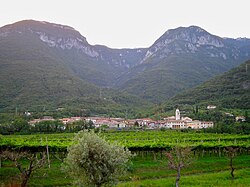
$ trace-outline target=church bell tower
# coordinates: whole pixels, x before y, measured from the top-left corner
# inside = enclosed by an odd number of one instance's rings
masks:
[[[176,120],[180,120],[181,119],[180,114],[180,112],[178,108],[177,107],[175,114]]]

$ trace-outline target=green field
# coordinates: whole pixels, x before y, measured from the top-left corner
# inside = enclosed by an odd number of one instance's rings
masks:
[[[250,186],[250,155],[243,154],[235,158],[235,164],[236,168],[235,173],[235,179],[233,182],[231,179],[230,171],[227,158],[216,156],[209,156],[207,155],[196,160],[187,168],[183,169],[180,184],[182,186],[243,186]],[[154,160],[152,155],[146,156],[137,155],[133,160],[133,165],[127,176],[123,176],[117,186],[174,186],[175,182],[175,171],[167,169],[166,158]],[[67,176],[68,175],[61,170],[61,162],[55,158],[51,160],[51,168],[45,167],[34,173],[29,183],[30,186],[71,186],[72,179]],[[0,185],[14,183],[18,183],[18,170],[12,166],[12,163],[8,161],[4,161],[0,170]]]
[[[112,132],[102,133],[99,135],[104,137],[109,141],[117,141],[131,149],[136,156],[131,160],[133,164],[130,168],[126,176],[121,176],[117,186],[175,186],[175,171],[168,169],[167,165],[167,161],[164,154],[165,150],[177,144],[184,146],[192,146],[196,154],[196,158],[191,165],[181,171],[182,175],[180,182],[180,186],[238,186],[243,187],[250,186],[250,159],[249,146],[250,135],[211,134],[207,134],[191,132],[187,133],[176,131],[154,131],[118,132]],[[71,186],[72,179],[65,173],[61,170],[62,160],[59,159],[60,156],[72,142],[73,134],[39,134],[35,135],[26,135],[0,136],[0,146],[2,150],[8,147],[18,149],[29,149],[34,151],[41,150],[48,144],[50,152],[51,169],[47,165],[33,173],[28,186]],[[18,171],[13,165],[13,163],[7,160],[2,160],[2,166],[0,170],[0,185],[5,186],[11,183],[18,183]],[[233,182],[230,174],[229,159],[224,155],[223,148],[226,146],[232,146],[241,148],[237,156],[234,160],[235,172],[235,179]]]

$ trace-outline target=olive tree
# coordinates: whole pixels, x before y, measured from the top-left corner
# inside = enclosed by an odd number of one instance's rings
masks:
[[[235,168],[233,164],[233,160],[237,155],[237,151],[238,153],[239,148],[235,147],[237,148],[232,147],[228,146],[230,147],[226,147],[225,150],[226,155],[229,159],[229,164],[231,171],[232,180],[234,180],[234,172]]]
[[[20,186],[22,187],[26,187],[31,176],[34,171],[42,167],[46,164],[46,156],[45,152],[39,153],[31,153],[26,151],[22,152],[19,152],[11,150],[6,150],[2,152],[1,151],[0,158],[2,159],[6,159],[12,161],[17,169],[18,169],[20,173],[20,177],[22,181]],[[24,161],[26,161],[29,163],[25,166]]]
[[[102,138],[97,135],[93,132],[80,131],[73,139],[74,144],[68,147],[68,154],[64,161],[64,170],[75,179],[74,184],[80,186],[95,186],[99,187],[103,185],[111,185],[115,183],[118,177],[123,175],[125,171],[126,172],[129,160],[132,155],[130,151],[122,146],[116,143],[110,143],[106,141]]]
[[[191,148],[187,147],[184,148],[179,146],[174,146],[171,151],[166,153],[166,156],[168,160],[168,166],[169,168],[174,170],[177,172],[176,181],[176,187],[180,186],[179,185],[179,181],[181,176],[181,168],[188,167],[186,166],[190,165],[194,158],[192,154],[192,152]]]

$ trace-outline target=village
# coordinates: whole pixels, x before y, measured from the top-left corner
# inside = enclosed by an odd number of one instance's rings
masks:
[[[92,122],[94,127],[97,128],[104,126],[108,128],[116,128],[120,129],[125,128],[132,128],[134,127],[146,129],[198,129],[209,128],[214,126],[214,123],[211,121],[204,121],[194,120],[188,117],[181,117],[180,110],[176,108],[175,115],[176,116],[172,116],[165,118],[162,119],[164,120],[153,120],[149,118],[133,119],[116,118],[98,117],[74,117],[58,119],[66,126],[72,124],[78,121],[81,121]],[[41,119],[35,119],[29,122],[30,126],[43,121],[54,121],[56,120],[51,117],[48,116]]]

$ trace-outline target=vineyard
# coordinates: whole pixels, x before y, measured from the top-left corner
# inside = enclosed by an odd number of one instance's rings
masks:
[[[214,134],[208,134],[191,132],[169,131],[144,131],[122,132],[116,131],[114,132],[107,132],[99,133],[100,136],[111,142],[115,141],[133,151],[153,151],[166,150],[171,148],[177,144],[182,147],[192,147],[193,149],[210,150],[228,147],[239,147],[247,150],[250,146],[250,135]],[[44,134],[26,135],[22,135],[0,136],[0,150],[9,149],[17,149],[33,151],[38,152],[36,151],[44,150],[47,145],[50,151],[56,152],[58,151],[63,152],[67,151],[68,146],[74,143],[72,141],[74,134],[70,133],[65,134]]]
[[[183,177],[181,181],[182,186],[249,186],[250,182],[250,170],[249,166],[250,162],[249,152],[250,148],[250,135],[220,134],[199,133],[194,131],[185,132],[170,130],[168,131],[112,131],[99,133],[100,136],[111,142],[118,142],[132,151],[135,156],[132,160],[133,163],[128,174],[120,177],[118,186],[173,186],[175,178],[175,171],[172,171],[167,168],[167,162],[164,151],[168,151],[176,145],[183,147],[191,147],[193,151],[195,159],[193,164],[182,171]],[[22,135],[16,135],[0,136],[0,151],[2,154],[6,150],[10,150],[18,153],[27,152],[39,155],[43,153],[49,154],[49,160],[47,165],[35,172],[29,182],[29,186],[38,186],[42,184],[46,186],[70,186],[74,179],[69,177],[66,173],[61,170],[61,166],[66,155],[68,146],[75,143],[73,141],[74,133],[62,133],[60,134],[44,134]],[[1,159],[2,169],[0,166],[0,185],[7,186],[13,182],[19,184],[18,171],[9,160]],[[230,174],[228,168],[228,159],[225,150],[229,147],[238,150],[237,157],[233,160],[236,167],[236,178],[233,182],[230,178]]]

